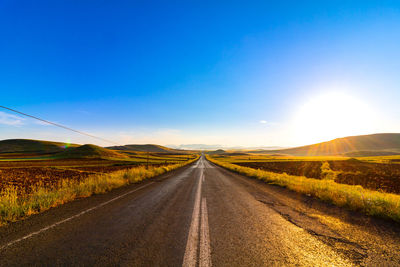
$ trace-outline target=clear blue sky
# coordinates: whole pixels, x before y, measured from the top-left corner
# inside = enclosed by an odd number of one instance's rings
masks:
[[[0,4],[0,76],[1,104],[121,143],[147,143],[176,144],[197,143],[252,146],[269,145],[294,146],[347,135],[377,132],[400,132],[400,1],[184,1],[171,3],[171,1],[53,1],[30,1],[2,0]],[[106,144],[53,127],[44,125],[0,109],[0,139],[15,138],[34,138],[87,143]],[[311,130],[303,125],[321,125]],[[332,108],[337,109],[339,118],[333,116]],[[364,114],[373,115],[373,119],[363,118]]]

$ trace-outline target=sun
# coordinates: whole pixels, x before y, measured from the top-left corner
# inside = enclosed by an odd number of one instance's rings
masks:
[[[296,139],[299,144],[309,144],[331,140],[335,138],[370,133],[373,131],[376,114],[366,103],[359,99],[347,94],[339,92],[331,92],[314,97],[302,105],[296,112],[293,121],[293,133]]]

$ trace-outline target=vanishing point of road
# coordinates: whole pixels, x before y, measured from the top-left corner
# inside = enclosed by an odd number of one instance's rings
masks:
[[[250,266],[400,266],[400,228],[398,224],[347,211],[294,192],[233,173],[209,162],[202,156],[198,161],[182,168],[144,182],[117,189],[108,193],[74,201],[5,227],[0,228],[0,266],[6,266],[61,266]]]

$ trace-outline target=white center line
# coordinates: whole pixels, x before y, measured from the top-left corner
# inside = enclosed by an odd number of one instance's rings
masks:
[[[196,266],[197,258],[197,252],[199,237],[198,238],[199,232],[199,221],[200,205],[201,189],[202,183],[203,169],[200,169],[201,173],[200,175],[200,179],[198,179],[198,183],[193,212],[192,215],[191,223],[184,256],[183,262],[182,266],[187,267]]]
[[[38,230],[18,239],[12,241],[0,247],[0,251],[6,248],[23,240],[28,239],[34,236],[53,228],[61,224],[69,221],[89,212],[99,208],[119,199],[129,194],[133,193],[150,185],[154,183],[155,182],[151,182],[147,184],[128,192],[121,195],[91,208],[85,210],[77,214],[70,217]]]
[[[204,197],[202,198],[201,211],[201,219],[200,240],[200,250],[199,263],[199,267],[209,267],[212,265],[211,263],[211,259],[210,238],[209,234],[208,215],[206,198]]]
[[[211,267],[211,254],[210,241],[208,219],[208,215],[206,199],[205,197],[201,198],[202,184],[204,181],[205,176],[204,173],[204,163],[202,158],[200,165],[203,167],[199,167],[200,171],[194,205],[188,237],[185,252],[182,267],[195,267],[197,263],[197,258],[199,262],[199,267]],[[197,256],[199,249],[199,257]],[[200,249],[198,248],[200,242]],[[200,232],[200,239],[199,236],[199,230]]]

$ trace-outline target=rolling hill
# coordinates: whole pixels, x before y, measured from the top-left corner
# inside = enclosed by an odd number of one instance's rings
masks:
[[[69,148],[64,151],[57,154],[56,155],[57,157],[64,158],[100,158],[104,159],[111,158],[116,159],[116,158],[120,159],[124,159],[129,158],[128,156],[109,149],[97,146],[95,145],[87,144],[81,146]]]
[[[188,151],[176,149],[168,148],[160,145],[150,144],[129,144],[131,145],[117,146],[107,147],[108,149],[119,150],[131,151],[146,152],[158,153],[181,154],[186,154]]]
[[[44,141],[40,140],[22,139],[9,139],[0,141],[0,153],[28,153],[47,154],[60,152],[65,150],[65,148],[69,146],[74,147],[79,146],[75,144],[69,144],[58,142]]]
[[[311,145],[286,149],[269,151],[264,151],[264,153],[279,153],[297,156],[322,156],[343,155],[372,156],[400,154],[400,133],[382,133],[381,134],[377,134],[354,136],[339,138],[329,141]]]
[[[212,151],[207,152],[207,154],[213,155],[218,154],[224,154],[227,152],[225,150],[219,149],[218,150]]]
[[[59,142],[25,139],[9,139],[0,141],[0,154],[7,155],[13,155],[22,154],[37,155],[52,154],[55,156],[63,158],[130,158],[125,153],[121,153],[115,150],[119,150],[122,152],[128,152],[131,154],[135,152],[149,152],[154,153],[177,154],[185,154],[190,153],[190,151],[168,148],[163,146],[152,144],[141,145],[135,144],[130,145],[109,147],[105,148],[93,145],[86,145],[70,144]]]

